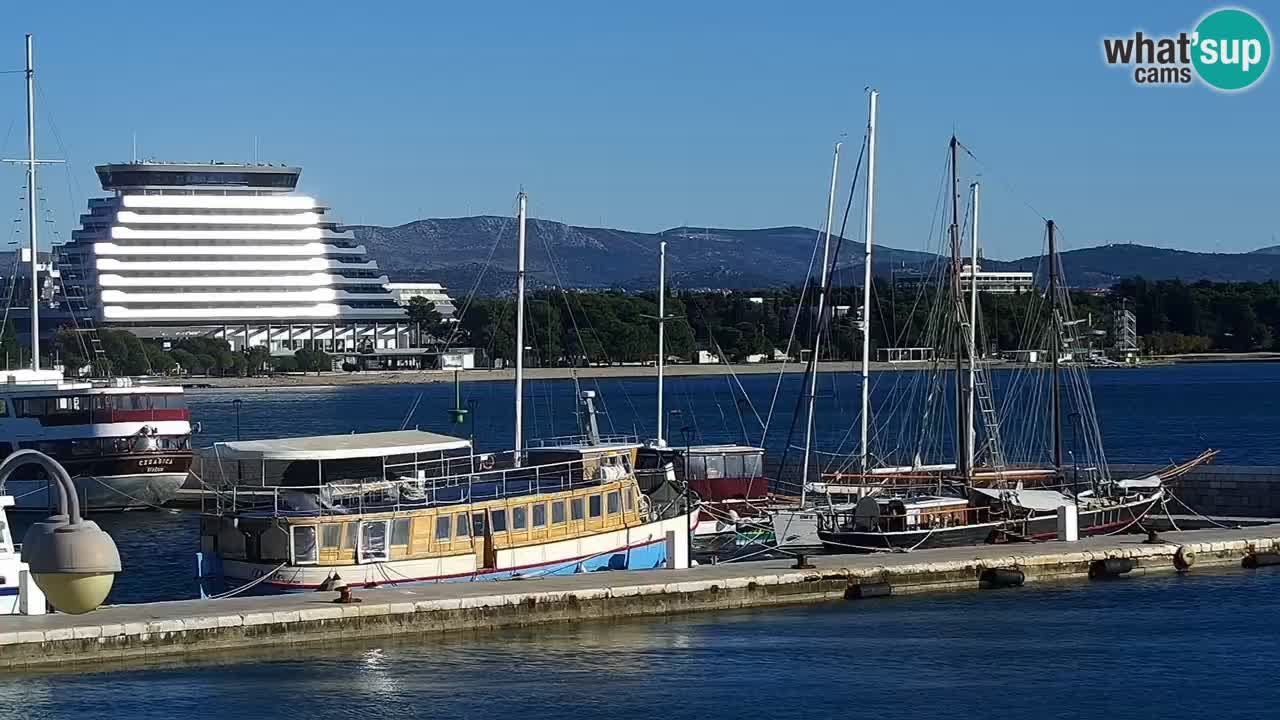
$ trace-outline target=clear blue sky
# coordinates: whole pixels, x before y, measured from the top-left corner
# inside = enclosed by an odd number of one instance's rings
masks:
[[[174,160],[251,160],[256,134],[260,160],[303,165],[303,189],[326,200],[346,222],[396,224],[420,217],[510,213],[518,186],[528,189],[534,215],[567,222],[654,231],[681,224],[744,227],[821,223],[831,143],[846,131],[855,154],[865,124],[865,85],[881,89],[878,240],[897,247],[921,247],[931,219],[947,140],[953,128],[985,161],[984,236],[991,256],[1012,257],[1038,253],[1041,228],[1024,201],[1060,222],[1069,247],[1130,242],[1208,251],[1244,251],[1268,244],[1280,228],[1280,78],[1275,70],[1249,93],[1225,96],[1201,87],[1136,88],[1124,70],[1104,66],[1099,40],[1105,35],[1186,30],[1214,4],[813,2],[474,3],[372,2],[63,2],[9,3],[0,40],[0,69],[21,68],[23,32],[34,32],[40,86],[40,154],[69,159],[68,170],[48,170],[42,183],[61,238],[67,238],[86,197],[98,191],[91,165],[128,159],[135,130],[143,157]],[[23,153],[22,75],[0,75],[0,125],[6,158]],[[0,201],[19,209],[20,168],[0,168]],[[1275,37],[1280,13],[1259,6]]]

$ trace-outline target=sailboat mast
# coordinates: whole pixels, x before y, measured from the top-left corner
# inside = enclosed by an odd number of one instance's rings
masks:
[[[950,234],[952,261],[951,279],[953,302],[955,309],[956,331],[953,336],[952,350],[955,366],[955,406],[957,419],[955,441],[957,472],[967,478],[972,470],[968,464],[969,454],[967,447],[969,432],[967,425],[968,418],[963,396],[964,349],[961,333],[963,326],[960,241],[958,207],[958,139],[953,135],[950,142],[952,192],[952,221],[950,225]]]
[[[659,245],[658,320],[657,394],[657,445],[663,448],[666,444],[663,431],[664,415],[664,400],[665,336],[664,331],[666,318],[665,311],[665,275],[666,239],[661,239]]]
[[[841,143],[837,142],[834,147],[823,251],[817,309],[817,323],[812,347],[809,398],[805,431],[805,451],[802,465],[800,502],[803,507],[806,497],[806,489],[810,467],[816,399],[817,373],[824,313],[831,236]]]
[[[514,460],[517,467],[523,463],[523,381],[524,359],[524,322],[526,231],[527,195],[523,190],[518,193],[517,283],[517,297],[515,355],[515,414],[514,437]]]
[[[40,371],[39,294],[37,238],[37,190],[35,140],[34,79],[32,35],[26,34],[26,92],[28,165],[27,172],[28,228],[29,232],[31,283],[31,362],[33,371]]]
[[[1047,220],[1049,264],[1049,280],[1048,289],[1050,297],[1050,351],[1052,374],[1051,405],[1053,441],[1053,462],[1055,470],[1060,474],[1062,467],[1062,437],[1060,387],[1060,353],[1061,335],[1060,331],[1057,276],[1056,226],[1053,220]]]
[[[876,128],[878,91],[871,89],[869,96],[868,127],[866,202],[864,242],[864,274],[862,320],[861,409],[860,448],[861,467],[864,474],[870,470],[869,434],[870,412],[870,348],[872,263],[876,142]]]
[[[967,448],[969,469],[975,467],[976,439],[975,404],[977,351],[976,340],[978,273],[979,237],[978,233],[979,211],[979,183],[974,182],[970,184],[971,198],[971,238],[969,302],[967,339],[969,360],[966,405],[966,411],[968,422]]]

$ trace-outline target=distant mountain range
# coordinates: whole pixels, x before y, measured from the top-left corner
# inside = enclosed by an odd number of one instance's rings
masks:
[[[656,281],[658,243],[668,239],[668,281],[672,287],[688,289],[752,289],[804,283],[819,232],[802,226],[742,230],[680,227],[656,233],[573,226],[545,220],[529,220],[527,265],[531,284],[584,288],[652,289]],[[424,219],[393,227],[349,226],[391,278],[440,281],[458,295],[477,284],[479,293],[508,294],[514,284],[516,227],[512,218],[483,216],[445,219]],[[1280,280],[1280,245],[1245,253],[1200,253],[1128,244],[1115,244],[1064,252],[1062,258],[1067,281],[1074,287],[1105,289],[1124,277],[1139,275],[1151,279],[1234,281]],[[921,271],[937,260],[931,253],[877,246],[873,261],[877,275],[888,275],[891,269]],[[860,282],[863,243],[847,239],[840,248],[839,281]],[[1036,271],[1043,261],[1038,255],[1011,261],[983,260],[983,270]]]

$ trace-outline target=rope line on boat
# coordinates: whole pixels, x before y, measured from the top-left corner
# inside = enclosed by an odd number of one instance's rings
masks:
[[[215,600],[233,597],[264,582],[268,578],[286,566],[288,562],[287,560],[282,562],[270,571],[251,581],[241,586],[226,592],[211,596],[204,597],[203,599]]]
[[[109,485],[96,477],[89,478],[108,490],[120,496],[147,507],[151,509],[175,515],[180,513],[181,511],[175,508],[169,508],[149,502],[141,498],[136,497]]]
[[[1204,520],[1221,529],[1238,529],[1242,526],[1238,524],[1232,526],[1220,523],[1208,516],[1204,515],[1190,506],[1174,493],[1170,490],[1168,494],[1170,497],[1185,509],[1189,511],[1200,519]]]

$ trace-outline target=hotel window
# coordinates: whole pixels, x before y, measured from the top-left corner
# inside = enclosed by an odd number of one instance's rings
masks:
[[[496,509],[491,512],[491,527],[493,532],[505,532],[507,529],[507,519],[505,509]]]
[[[514,530],[525,530],[527,527],[527,506],[518,506],[512,509],[512,525]]]
[[[538,528],[546,527],[547,516],[545,503],[541,503],[533,505],[533,527]]]
[[[552,523],[556,524],[565,523],[565,507],[563,501],[556,501],[552,503]]]
[[[591,518],[599,518],[602,513],[602,502],[600,494],[594,494],[589,497],[589,514]]]
[[[607,494],[607,512],[614,515],[620,511],[620,494],[618,491],[614,491]]]
[[[456,533],[457,537],[466,537],[469,533],[469,526],[468,515],[465,513],[460,513],[456,515]]]
[[[576,521],[584,519],[584,504],[582,498],[575,498],[570,501],[571,509],[571,518]]]
[[[340,547],[342,526],[338,523],[330,523],[322,525],[322,547],[326,550],[336,550]]]
[[[451,535],[451,517],[447,515],[442,515],[436,517],[436,540],[448,540]]]
[[[392,521],[391,540],[391,545],[402,545],[407,546],[410,542],[410,538],[411,518],[397,518]]]

